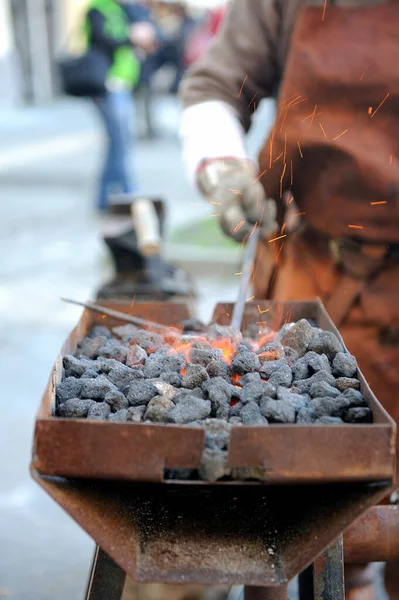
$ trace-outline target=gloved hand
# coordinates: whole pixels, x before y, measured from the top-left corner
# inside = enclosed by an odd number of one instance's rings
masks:
[[[207,162],[198,169],[197,176],[197,181],[201,191],[208,201],[215,205],[215,209],[220,213],[219,221],[222,229],[225,234],[240,242],[253,230],[255,223],[259,224],[261,237],[265,238],[271,235],[277,228],[276,218],[277,210],[275,201],[266,199],[264,190],[259,180],[255,165],[248,160],[235,158],[222,158]]]

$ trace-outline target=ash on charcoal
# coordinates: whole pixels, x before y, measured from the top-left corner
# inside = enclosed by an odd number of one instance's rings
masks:
[[[256,353],[262,365],[266,361],[271,361],[280,359],[285,357],[284,347],[278,342],[272,342],[267,344],[260,349]]]
[[[344,349],[342,344],[334,333],[328,331],[318,330],[315,334],[309,345],[309,350],[315,352],[319,354],[325,354],[331,362],[333,360],[338,352],[342,352]]]
[[[182,379],[182,384],[181,384],[183,388],[193,389],[201,386],[203,382],[209,379],[208,373],[201,365],[188,363],[186,369],[186,371]]]
[[[91,361],[92,363],[91,368],[100,372],[104,374],[108,374],[114,368],[118,368],[126,366],[114,359],[100,358],[95,361]]]
[[[324,416],[319,418],[314,421],[314,424],[321,424],[336,425],[340,425],[344,424],[344,422],[341,418],[337,417],[328,416]]]
[[[56,400],[57,404],[61,404],[70,399],[79,397],[84,381],[75,377],[68,377],[61,382],[61,383],[57,385],[56,392]]]
[[[231,368],[228,364],[221,360],[213,360],[207,365],[206,370],[210,378],[222,377],[226,380],[230,382],[231,374]]]
[[[177,390],[177,393],[173,399],[174,403],[176,404],[188,396],[193,396],[201,399],[205,399],[206,395],[204,391],[200,388],[188,389],[182,388]]]
[[[241,418],[237,416],[232,416],[231,418],[230,416],[229,423],[233,426],[241,426],[243,423]]]
[[[74,418],[85,418],[88,414],[90,407],[97,403],[91,400],[84,400],[77,398],[72,398],[67,400],[60,405],[57,410],[57,416],[61,417]]]
[[[306,408],[308,400],[310,399],[309,396],[297,394],[288,389],[284,387],[279,387],[277,390],[277,399],[288,403],[292,405],[297,412],[303,408]]]
[[[164,340],[162,336],[156,333],[153,333],[146,330],[141,329],[137,329],[134,333],[124,336],[123,339],[129,342],[129,345],[138,345],[142,348],[148,353],[152,353],[158,350],[164,344]]]
[[[267,425],[268,423],[267,419],[262,415],[258,403],[251,401],[244,405],[240,413],[240,416],[244,425],[251,426],[256,426]]]
[[[213,445],[217,448],[223,450],[227,449],[231,430],[231,425],[224,420],[218,419],[206,419],[205,421],[199,422],[199,426],[203,427],[206,432],[206,442],[211,440]],[[209,445],[206,447],[210,447]]]
[[[86,366],[84,362],[78,359],[71,355],[67,355],[63,357],[63,364],[65,376],[66,378],[71,377],[80,378],[86,370]]]
[[[219,361],[223,359],[223,352],[219,349],[215,349],[209,346],[209,348],[198,348],[194,347],[190,349],[189,357],[190,363],[200,365],[206,367],[213,361]]]
[[[256,372],[252,373],[248,373],[243,376],[238,380],[237,385],[243,387],[248,384],[260,383],[262,381],[259,372]]]
[[[158,391],[156,387],[150,382],[143,380],[141,381],[134,381],[130,383],[128,391],[126,396],[128,401],[131,406],[137,406],[141,405],[146,404],[153,398],[158,395]]]
[[[111,369],[108,375],[109,381],[113,383],[120,391],[122,391],[133,382],[139,380],[143,380],[143,374],[142,370],[138,369],[133,369],[122,364],[119,362],[118,366]]]
[[[97,337],[101,336],[107,338],[112,338],[112,334],[109,328],[106,327],[101,325],[95,325],[91,331],[88,337]]]
[[[217,324],[211,324],[209,328],[208,327],[207,338],[210,340],[217,340],[226,339],[230,340],[234,344],[239,344],[242,339],[242,334],[240,331],[236,330],[230,326],[225,326]]]
[[[159,377],[161,373],[170,372],[175,372],[180,374],[186,363],[184,356],[180,354],[174,353],[165,354],[160,351],[150,355],[145,364],[143,371],[145,378],[154,378]]]
[[[112,333],[117,337],[122,339],[131,336],[135,335],[135,334],[138,330],[137,326],[136,326],[132,324],[128,324],[124,325],[118,326],[112,328]]]
[[[294,380],[293,385],[296,392],[303,394],[309,393],[311,387],[314,383],[323,381],[334,387],[335,385],[335,378],[331,374],[324,370],[322,370],[317,372],[309,378],[302,380]]]
[[[183,332],[191,331],[194,332],[200,333],[206,331],[206,327],[204,323],[198,319],[194,318],[190,319],[187,319],[180,322],[180,326],[183,328]]]
[[[200,478],[212,482],[216,481],[231,474],[231,469],[227,467],[227,458],[228,454],[227,451],[222,451],[218,449],[211,449],[205,447],[199,472]]]
[[[81,379],[83,384],[81,389],[80,396],[83,398],[97,400],[104,400],[107,393],[113,391],[117,391],[116,387],[105,375],[101,375],[94,379]]]
[[[260,405],[260,412],[269,422],[274,423],[278,423],[282,424],[289,423],[295,423],[295,419],[296,413],[295,408],[290,404],[280,400],[274,400],[270,398],[262,398]]]
[[[343,397],[350,401],[351,407],[362,407],[367,406],[367,404],[361,392],[357,390],[350,388],[343,392]]]
[[[155,396],[149,403],[143,419],[157,422],[161,422],[165,423],[168,422],[168,415],[170,410],[174,408],[174,403],[169,399],[165,397],[161,396]]]
[[[133,367],[139,365],[143,365],[148,357],[147,353],[144,349],[137,345],[130,345],[127,355],[126,360],[126,366]]]
[[[90,407],[87,415],[87,419],[92,420],[96,420],[100,421],[102,420],[106,420],[110,414],[111,410],[109,405],[104,402],[97,402]]]
[[[337,377],[343,377],[352,378],[356,375],[357,371],[357,363],[355,357],[345,352],[338,352],[335,357],[333,361],[333,374]]]
[[[269,379],[269,383],[275,387],[282,386],[289,387],[292,382],[292,371],[286,362],[280,368],[273,372]]]
[[[305,425],[312,424],[313,422],[313,418],[311,410],[307,407],[306,407],[299,409],[296,419],[296,423],[299,424]]]
[[[191,396],[187,396],[168,412],[168,418],[169,422],[180,424],[184,424],[203,419],[210,416],[211,410],[211,405],[210,401]]]
[[[284,346],[283,351],[284,349],[284,353],[283,356],[287,361],[288,365],[291,367],[295,364],[299,357],[298,358],[298,353],[294,349],[287,346]]]
[[[121,410],[129,408],[129,403],[123,393],[117,390],[114,390],[107,393],[104,398],[105,402],[110,405],[112,412],[115,413]]]
[[[314,418],[317,419],[324,416],[342,417],[346,409],[350,406],[350,402],[345,397],[341,396],[336,398],[323,397],[314,399],[309,402],[308,406],[311,411]]]
[[[114,339],[110,339],[99,349],[98,354],[99,358],[104,358],[113,359],[118,361],[125,364],[128,353],[128,348],[120,344],[120,342]]]
[[[143,419],[144,414],[146,411],[146,406],[144,405],[139,405],[141,406],[137,406],[128,408],[128,421],[137,422],[141,422]]]
[[[315,332],[313,328],[306,319],[302,319],[294,324],[283,337],[281,341],[283,346],[287,346],[295,350],[300,358],[306,353],[306,352],[314,336]]]
[[[274,372],[278,370],[284,366],[288,364],[285,358],[283,358],[278,360],[272,361],[265,361],[262,365],[260,371],[261,377],[269,378]]]
[[[310,396],[314,398],[317,397],[332,397],[332,398],[340,396],[339,390],[331,385],[324,381],[320,381],[318,382],[314,382],[311,386],[309,392]]]
[[[308,352],[295,363],[292,369],[294,379],[306,379],[310,377],[317,372],[322,370],[331,373],[331,367],[328,358],[324,353],[320,355],[315,352],[311,351]]]
[[[128,421],[129,413],[127,409],[121,409],[116,412],[109,415],[108,417],[108,421],[120,423],[126,422]]]
[[[261,365],[258,357],[255,352],[251,352],[246,347],[244,351],[238,352],[232,361],[232,368],[234,372],[240,375],[243,375],[247,373],[251,373],[256,370],[260,369]]]
[[[161,381],[153,381],[152,383],[154,386],[158,391],[159,395],[169,400],[173,400],[173,399],[179,391],[176,388],[169,384],[165,382]]]
[[[180,388],[182,380],[182,379],[181,375],[176,372],[164,372],[160,374],[159,379],[168,383],[176,388]]]
[[[360,386],[360,382],[358,379],[354,378],[341,377],[336,379],[336,385],[337,389],[341,392],[345,392],[348,389],[352,389],[359,390]]]
[[[372,413],[370,409],[366,407],[352,407],[354,408],[349,408],[346,412],[344,416],[344,421],[347,423],[372,423]]]
[[[99,355],[100,350],[108,340],[108,338],[103,336],[97,336],[95,337],[85,337],[79,345],[78,348],[78,353],[87,357],[91,359],[96,359]]]

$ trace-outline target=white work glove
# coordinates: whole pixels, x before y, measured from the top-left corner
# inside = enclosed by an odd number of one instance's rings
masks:
[[[275,201],[266,199],[264,190],[259,180],[256,167],[250,160],[235,158],[222,158],[204,162],[197,172],[197,182],[200,190],[207,200],[215,205],[216,212],[220,214],[219,219],[220,225],[224,233],[238,242],[242,242],[248,234],[252,232],[256,223],[260,228],[260,234],[262,238],[268,238],[277,228],[276,218],[277,210]]]

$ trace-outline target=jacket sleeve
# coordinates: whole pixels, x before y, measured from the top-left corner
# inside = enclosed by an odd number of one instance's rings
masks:
[[[280,18],[277,0],[232,0],[221,29],[208,51],[188,72],[181,87],[182,106],[187,107],[204,102],[218,100],[230,105],[242,121],[245,129],[249,128],[252,113],[261,99],[272,95],[279,76],[277,64],[277,42],[280,25]]]
[[[97,9],[92,9],[87,13],[87,18],[90,24],[90,38],[91,44],[104,50],[108,54],[112,54],[117,49],[122,46],[131,45],[130,39],[127,37],[123,40],[116,40],[106,34],[104,30],[104,17]]]

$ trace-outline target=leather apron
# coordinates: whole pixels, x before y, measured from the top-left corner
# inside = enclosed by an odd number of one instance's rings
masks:
[[[333,313],[337,288],[342,299],[354,279],[347,278],[330,248],[332,239],[350,238],[364,242],[367,250],[379,252],[378,269],[370,270],[339,320],[340,330],[350,351],[355,355],[376,396],[395,419],[399,423],[399,261],[397,256],[390,256],[388,244],[399,243],[399,37],[399,2],[390,2],[371,7],[347,8],[327,5],[327,9],[307,5],[301,10],[293,35],[278,103],[277,118],[269,139],[260,155],[260,171],[267,196],[278,201],[282,239],[259,247],[254,291],[259,298],[267,296],[279,300],[309,300],[319,295]],[[291,232],[289,212],[296,205],[295,211],[301,215],[301,227]],[[272,248],[277,266],[266,291]]]

